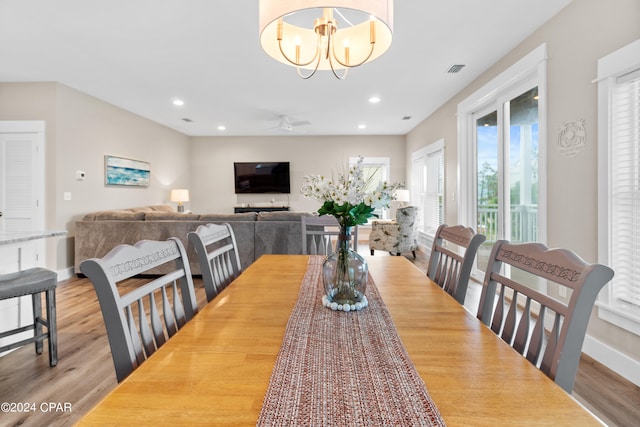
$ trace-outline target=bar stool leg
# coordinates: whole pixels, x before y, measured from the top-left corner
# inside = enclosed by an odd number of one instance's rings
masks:
[[[41,321],[42,315],[41,300],[41,296],[39,292],[37,292],[32,294],[33,323],[34,329],[34,336],[38,337],[42,336],[42,325]],[[43,350],[43,344],[42,339],[35,340],[35,349],[37,354],[42,354]]]
[[[56,289],[49,289],[46,294],[47,314],[48,334],[49,356],[50,362],[50,366],[56,366],[58,361],[57,348],[57,324],[56,301]]]

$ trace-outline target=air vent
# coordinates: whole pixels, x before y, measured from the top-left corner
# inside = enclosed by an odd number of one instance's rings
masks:
[[[193,122],[193,120],[189,118],[182,118],[183,121],[189,123]]]
[[[460,72],[465,66],[464,64],[455,64],[451,66],[450,67],[447,71],[447,73],[452,74]]]

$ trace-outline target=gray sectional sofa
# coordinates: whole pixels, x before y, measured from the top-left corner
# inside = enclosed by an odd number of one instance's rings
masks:
[[[229,223],[234,231],[243,270],[263,254],[301,254],[301,217],[313,214],[305,212],[270,212],[227,214],[202,214],[178,213],[170,206],[160,205],[135,208],[95,212],[88,214],[81,220],[75,223],[75,273],[81,274],[79,266],[83,260],[95,257],[102,257],[118,244],[133,244],[142,239],[157,240],[165,240],[171,237],[178,237],[186,248],[193,274],[201,274],[194,250],[188,243],[187,234],[202,224],[211,223]]]

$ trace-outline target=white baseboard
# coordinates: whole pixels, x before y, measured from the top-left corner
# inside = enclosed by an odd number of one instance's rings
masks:
[[[58,277],[57,276],[58,281],[61,281],[66,280],[72,278],[75,274],[75,272],[74,267],[70,267],[65,269],[57,271]]]
[[[640,387],[640,362],[616,350],[596,339],[588,335],[586,335],[582,351],[586,354],[613,371],[622,376],[636,385]]]

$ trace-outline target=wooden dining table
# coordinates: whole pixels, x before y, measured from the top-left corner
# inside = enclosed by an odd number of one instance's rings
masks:
[[[79,425],[256,425],[288,322],[308,265],[309,255],[264,255],[255,262],[133,373],[121,383],[81,420]],[[603,425],[590,412],[493,333],[472,314],[426,277],[424,273],[403,257],[377,256],[367,258],[370,273],[410,358],[447,426]]]

